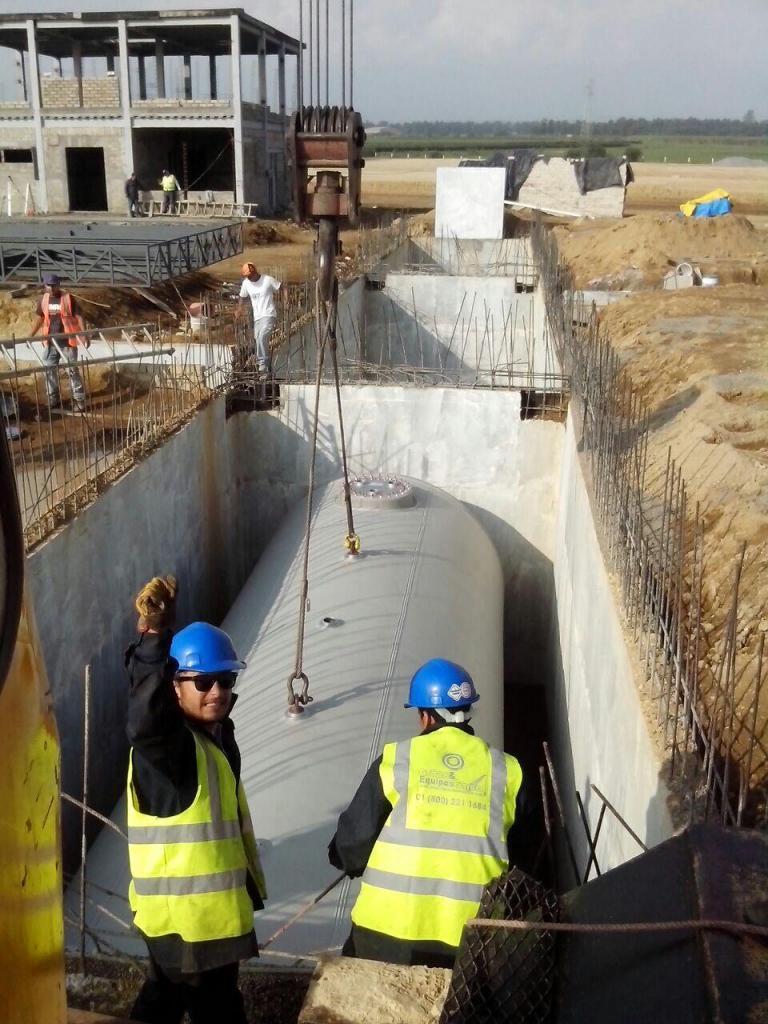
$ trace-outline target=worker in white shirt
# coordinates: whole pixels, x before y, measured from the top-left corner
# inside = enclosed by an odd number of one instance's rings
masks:
[[[268,275],[259,273],[253,262],[244,263],[241,269],[243,279],[240,294],[240,300],[236,315],[237,320],[241,317],[249,299],[252,307],[254,340],[259,372],[269,374],[271,370],[270,340],[276,324],[277,316],[275,296],[281,287],[281,283]]]

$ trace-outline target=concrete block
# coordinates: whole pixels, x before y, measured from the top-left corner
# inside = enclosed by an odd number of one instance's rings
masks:
[[[462,239],[499,239],[503,237],[504,199],[506,172],[503,168],[439,168],[436,173],[436,196],[435,237],[454,237]]]
[[[297,1024],[347,1024],[353,1020],[358,1024],[429,1024],[438,1020],[446,997],[452,971],[419,966],[411,967],[357,959],[328,957],[318,961]]]

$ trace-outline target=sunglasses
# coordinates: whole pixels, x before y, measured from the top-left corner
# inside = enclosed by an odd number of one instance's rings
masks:
[[[223,673],[187,675],[179,675],[176,677],[178,682],[188,681],[193,682],[196,690],[202,693],[209,692],[217,682],[221,689],[228,690],[234,687],[237,677],[237,673],[231,672],[225,672]]]

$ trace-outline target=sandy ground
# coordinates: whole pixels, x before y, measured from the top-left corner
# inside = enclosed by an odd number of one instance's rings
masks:
[[[768,168],[739,168],[702,165],[637,163],[633,165],[636,181],[629,186],[626,211],[629,215],[640,210],[677,211],[680,203],[716,188],[730,190],[737,212],[768,218]],[[383,158],[368,158],[363,175],[363,196],[365,204],[394,208],[428,209],[435,205],[435,172],[438,167],[457,167],[458,160]]]

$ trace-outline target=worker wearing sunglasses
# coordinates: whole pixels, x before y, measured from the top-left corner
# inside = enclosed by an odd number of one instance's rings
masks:
[[[230,715],[237,696],[232,689],[245,663],[238,658],[229,634],[206,622],[195,622],[173,635],[177,586],[173,577],[154,577],[136,597],[139,639],[129,647],[126,660],[130,682],[128,729],[131,753],[128,781],[128,836],[132,883],[129,895],[135,924],[149,946],[149,975],[131,1012],[131,1019],[149,1024],[180,1024],[185,1012],[198,1024],[247,1024],[238,984],[239,961],[258,954],[252,914],[263,907],[266,892],[246,797],[240,779],[241,759]]]

